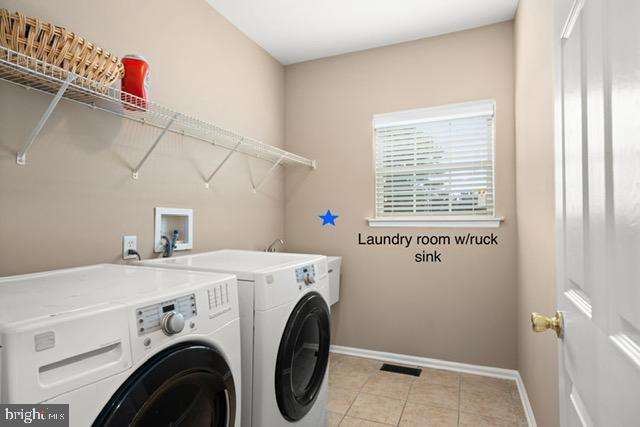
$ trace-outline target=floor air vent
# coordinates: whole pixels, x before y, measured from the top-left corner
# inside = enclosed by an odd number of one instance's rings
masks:
[[[385,363],[379,370],[384,371],[402,374],[414,376],[420,376],[422,370],[417,368],[413,368],[402,366],[389,364]]]

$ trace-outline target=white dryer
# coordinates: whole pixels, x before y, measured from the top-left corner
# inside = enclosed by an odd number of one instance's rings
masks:
[[[119,265],[100,265],[88,267],[0,278],[0,403],[69,403],[71,426],[231,426],[240,426],[241,360],[236,276]]]
[[[327,372],[330,338],[329,291],[326,256],[234,250],[223,250],[214,252],[146,261],[145,265],[162,266],[182,269],[233,273],[238,276],[241,319],[243,387],[243,427],[273,427],[290,425],[316,427],[326,426]]]

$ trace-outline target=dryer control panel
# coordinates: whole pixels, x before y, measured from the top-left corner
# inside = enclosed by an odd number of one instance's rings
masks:
[[[315,268],[313,264],[306,266],[300,267],[295,270],[296,274],[296,280],[298,283],[303,282],[308,286],[315,283]]]
[[[139,336],[160,330],[162,330],[168,335],[179,333],[184,325],[184,321],[197,315],[195,294],[190,294],[170,300],[136,309],[136,318],[138,334]]]

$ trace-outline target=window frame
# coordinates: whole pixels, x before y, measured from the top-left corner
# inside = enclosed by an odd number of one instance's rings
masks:
[[[430,107],[407,110],[386,113],[374,114],[372,120],[372,142],[373,154],[372,158],[373,180],[373,216],[366,219],[370,227],[412,227],[495,228],[499,227],[504,218],[496,215],[497,208],[496,179],[496,101],[491,99],[461,103],[440,105]],[[439,121],[478,116],[482,108],[492,108],[492,127],[491,132],[493,204],[493,212],[486,215],[436,215],[378,216],[377,209],[377,194],[376,190],[377,168],[377,141],[376,124],[398,125],[414,122]]]

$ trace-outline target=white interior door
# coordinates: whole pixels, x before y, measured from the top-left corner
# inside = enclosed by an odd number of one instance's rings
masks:
[[[560,405],[562,426],[596,426],[611,427],[640,426],[640,0],[559,0],[566,3],[568,12],[559,15],[559,42],[558,101],[560,125],[557,144],[557,170],[559,254],[558,265],[558,308],[564,318],[564,334],[560,346]]]

